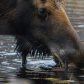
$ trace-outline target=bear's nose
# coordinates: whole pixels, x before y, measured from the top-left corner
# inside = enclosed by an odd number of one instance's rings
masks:
[[[77,68],[75,64],[72,62],[68,64],[68,68],[70,69],[74,69]]]

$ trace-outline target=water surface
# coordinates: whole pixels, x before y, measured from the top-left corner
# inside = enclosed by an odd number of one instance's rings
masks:
[[[35,70],[36,72],[25,70],[20,68],[21,66],[22,60],[19,52],[18,54],[17,51],[14,50],[16,45],[16,41],[13,36],[0,35],[0,84],[10,82],[12,78],[9,78],[7,77],[16,77],[21,76],[26,78],[28,77],[37,78],[41,77],[42,79],[42,77],[47,78],[45,77],[49,78],[47,77],[53,78],[53,77],[55,78],[59,78],[54,80],[53,82],[54,79],[51,82],[45,81],[42,83],[46,82],[45,84],[60,84],[60,83],[64,84],[65,83],[61,80],[67,80],[69,81],[70,79],[70,83],[66,83],[68,84],[80,84],[81,81],[81,84],[84,84],[84,70],[78,71],[73,73],[69,72],[62,71],[62,72],[59,71],[55,73],[53,72],[43,72],[35,73],[38,72],[38,69],[39,71],[41,67],[49,68],[51,69],[56,63],[54,61],[52,56],[48,57],[48,56],[44,59],[39,58],[39,56],[36,57],[38,58],[32,57],[34,56],[30,57],[31,56],[27,57],[28,64],[27,62],[27,67],[31,69],[31,70]],[[67,14],[69,18],[71,23],[76,30],[80,37],[81,41],[83,44],[84,47],[84,1],[82,0],[66,0],[66,5],[65,9]],[[18,80],[22,81],[20,79],[16,80],[18,78],[14,78],[12,79],[15,79],[13,80],[18,82]],[[25,84],[28,82],[29,82],[31,81],[27,81]],[[6,78],[8,78],[8,79],[6,81]],[[24,79],[25,81],[27,80],[25,79]],[[40,82],[41,84],[42,82],[42,81]],[[71,76],[71,80],[70,78]],[[59,81],[55,81],[57,80]],[[37,84],[39,84],[38,82]],[[62,82],[59,82],[60,81]]]

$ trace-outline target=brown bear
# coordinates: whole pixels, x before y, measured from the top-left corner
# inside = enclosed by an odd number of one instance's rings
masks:
[[[17,48],[16,46],[17,51],[22,53],[22,65],[25,66],[26,62],[26,58],[27,54],[31,52],[32,49],[34,54],[36,50],[41,54],[43,53],[44,57],[46,53],[47,54],[51,54],[55,57],[57,57],[53,59],[59,58],[58,59],[61,61],[62,67],[66,67],[65,63],[68,59],[69,64],[73,62],[77,67],[82,67],[80,68],[84,67],[84,58],[83,47],[81,43],[80,39],[77,33],[73,27],[72,26],[66,14],[64,9],[65,7],[65,0],[12,0],[14,1],[8,0],[1,0],[0,3],[1,4],[0,9],[0,33],[3,34],[10,34],[14,35],[17,41]],[[81,66],[80,65],[81,63]]]

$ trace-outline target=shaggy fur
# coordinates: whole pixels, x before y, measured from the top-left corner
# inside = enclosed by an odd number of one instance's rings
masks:
[[[51,54],[58,58],[58,59],[62,61],[62,64],[64,68],[64,63],[68,58],[69,63],[72,62],[78,67],[80,67],[79,64],[84,64],[84,62],[81,62],[81,59],[84,58],[84,55],[76,54],[80,52],[83,53],[82,51],[83,49],[80,39],[77,33],[72,26],[66,14],[64,9],[65,7],[65,1],[63,0],[11,0],[1,0],[0,3],[0,34],[9,34],[14,35],[17,41],[17,51],[22,53],[22,65],[24,66],[26,63],[26,57],[29,52],[30,54],[30,52],[32,49],[34,54],[35,50],[37,50],[40,54],[44,53],[44,57],[47,53],[50,54]],[[73,59],[77,59],[79,60],[77,61]],[[80,56],[80,59],[77,58]],[[81,67],[83,67],[82,65]]]

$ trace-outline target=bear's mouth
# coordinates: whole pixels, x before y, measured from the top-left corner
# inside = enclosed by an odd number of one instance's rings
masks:
[[[56,58],[55,61],[58,67],[59,65],[60,67],[59,62],[60,62],[62,67],[66,67],[65,66],[61,58],[55,53],[50,51],[47,47],[48,46],[43,46],[45,45],[41,46],[37,49],[38,48],[30,50],[31,51],[27,54],[30,56],[34,56],[32,57],[38,58],[39,57],[41,59],[46,59],[44,58],[52,56]]]
[[[37,57],[38,55],[40,59],[41,56],[41,58],[45,58],[46,56],[50,57],[48,56],[52,56],[56,58],[55,62],[58,63],[56,62],[60,62],[62,67],[65,67],[66,66],[62,59],[60,57],[56,52],[53,52],[54,49],[56,51],[53,47],[53,50],[52,50],[49,45],[46,44],[42,41],[38,41],[38,42],[34,44],[32,51],[31,49],[30,52],[31,53],[30,57],[32,55],[33,56]]]
[[[57,53],[53,51],[53,49],[55,50],[56,52],[56,49],[53,48],[52,50],[51,47],[49,46],[53,43],[50,43],[50,45],[47,44],[49,43],[47,43],[42,40],[34,39],[35,40],[31,40],[33,39],[29,40],[26,38],[22,38],[21,36],[17,39],[17,41],[18,39],[16,48],[18,52],[21,52],[22,56],[25,57],[29,54],[31,55],[29,56],[34,56],[35,57],[39,56],[39,58],[45,58],[46,56],[50,57],[48,56],[53,56],[57,59],[55,60],[59,60],[61,63],[62,67],[64,67],[64,64],[60,57],[60,56],[57,55]],[[54,45],[54,47],[55,47],[55,46]]]

